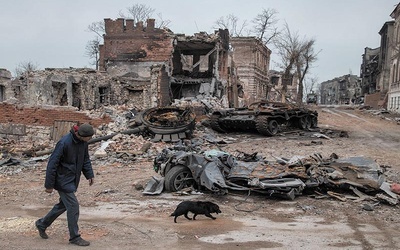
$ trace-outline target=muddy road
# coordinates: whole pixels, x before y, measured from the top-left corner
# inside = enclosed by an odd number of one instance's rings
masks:
[[[142,194],[140,188],[153,176],[157,176],[152,167],[152,157],[128,161],[105,158],[92,160],[96,176],[94,185],[90,187],[86,181],[82,180],[77,196],[81,204],[80,227],[83,238],[92,242],[88,249],[154,249],[158,248],[181,249],[354,249],[400,249],[399,227],[400,221],[399,206],[377,204],[371,212],[362,208],[364,204],[374,205],[373,201],[366,200],[357,202],[351,199],[344,201],[305,194],[292,201],[275,199],[250,193],[232,193],[222,196],[208,194],[178,195],[166,192],[156,196],[147,196]],[[210,149],[217,148],[232,153],[238,150],[248,153],[256,152],[268,159],[276,157],[306,156],[315,153],[319,153],[326,157],[335,152],[340,158],[355,156],[366,156],[375,160],[385,168],[388,182],[400,182],[400,126],[395,121],[364,111],[342,107],[315,107],[319,113],[319,128],[323,130],[340,130],[347,131],[349,137],[318,138],[306,133],[289,133],[273,137],[265,137],[255,134],[234,133],[230,134],[218,134],[205,127],[199,127],[194,136],[212,134],[233,143],[218,145],[204,145]],[[45,240],[40,238],[34,226],[35,220],[45,214],[59,198],[56,194],[48,194],[44,192],[43,184],[45,173],[46,161],[38,161],[16,173],[0,175],[0,249],[65,249],[80,248],[68,244],[68,232],[65,215],[61,216],[47,231],[49,239]],[[219,204],[222,211],[215,221],[199,214],[196,221],[190,221],[180,216],[175,224],[170,215],[181,200],[209,200]],[[91,151],[100,145],[92,145]]]

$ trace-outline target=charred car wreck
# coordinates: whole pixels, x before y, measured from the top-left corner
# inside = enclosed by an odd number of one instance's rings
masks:
[[[194,153],[193,149],[186,146],[177,146],[165,149],[154,159],[154,170],[163,177],[159,179],[153,177],[145,189],[144,194],[159,194],[164,189],[171,192],[180,191],[188,187],[192,187],[196,190],[206,190],[217,193],[226,194],[229,190],[250,191],[292,200],[305,191],[317,190],[321,193],[328,193],[337,190],[351,190],[357,195],[363,192],[370,194],[386,193],[379,195],[379,199],[383,200],[393,205],[398,203],[396,195],[386,188],[388,186],[384,179],[383,173],[379,165],[371,159],[362,157],[352,157],[340,160],[334,153],[327,160],[317,153],[308,157],[294,157],[290,159],[279,159],[275,161],[267,161],[255,153],[251,155],[243,153],[234,156],[225,152],[214,150],[207,151],[200,153]]]

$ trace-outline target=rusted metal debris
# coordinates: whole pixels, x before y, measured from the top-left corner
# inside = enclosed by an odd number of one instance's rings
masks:
[[[119,134],[143,134],[151,137],[153,141],[176,142],[182,139],[186,139],[191,138],[191,136],[195,127],[195,119],[196,117],[194,113],[190,108],[174,107],[160,107],[154,108],[147,109],[140,113],[137,113],[134,117],[134,121],[132,124],[130,129],[120,132],[113,133],[106,136],[93,138],[88,142],[89,144],[100,141],[110,139]]]
[[[195,119],[196,117],[194,113],[190,108],[176,107],[161,107],[157,108],[151,108],[146,110],[136,117],[136,125],[145,126],[146,130],[153,136],[153,141],[176,142],[183,139],[191,138],[193,131],[195,127]]]

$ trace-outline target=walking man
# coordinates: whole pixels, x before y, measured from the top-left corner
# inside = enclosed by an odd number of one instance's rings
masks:
[[[94,182],[94,174],[88,152],[88,142],[92,137],[94,133],[93,127],[88,124],[81,124],[78,128],[74,127],[69,133],[61,138],[57,143],[54,150],[49,159],[46,171],[45,185],[44,185],[46,193],[52,193],[53,189],[57,190],[59,197],[59,203],[55,204],[53,208],[46,215],[35,222],[41,238],[47,239],[48,235],[45,231],[62,213],[67,212],[67,219],[70,237],[68,242],[80,246],[89,246],[89,242],[81,238],[78,225],[79,213],[79,203],[75,195],[80,181],[81,172],[89,182],[90,187]]]

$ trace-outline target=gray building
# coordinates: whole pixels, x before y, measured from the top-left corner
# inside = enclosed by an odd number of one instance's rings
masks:
[[[332,79],[321,83],[320,86],[320,104],[346,104],[360,102],[362,98],[361,91],[361,78],[355,75],[348,74],[343,76]]]

